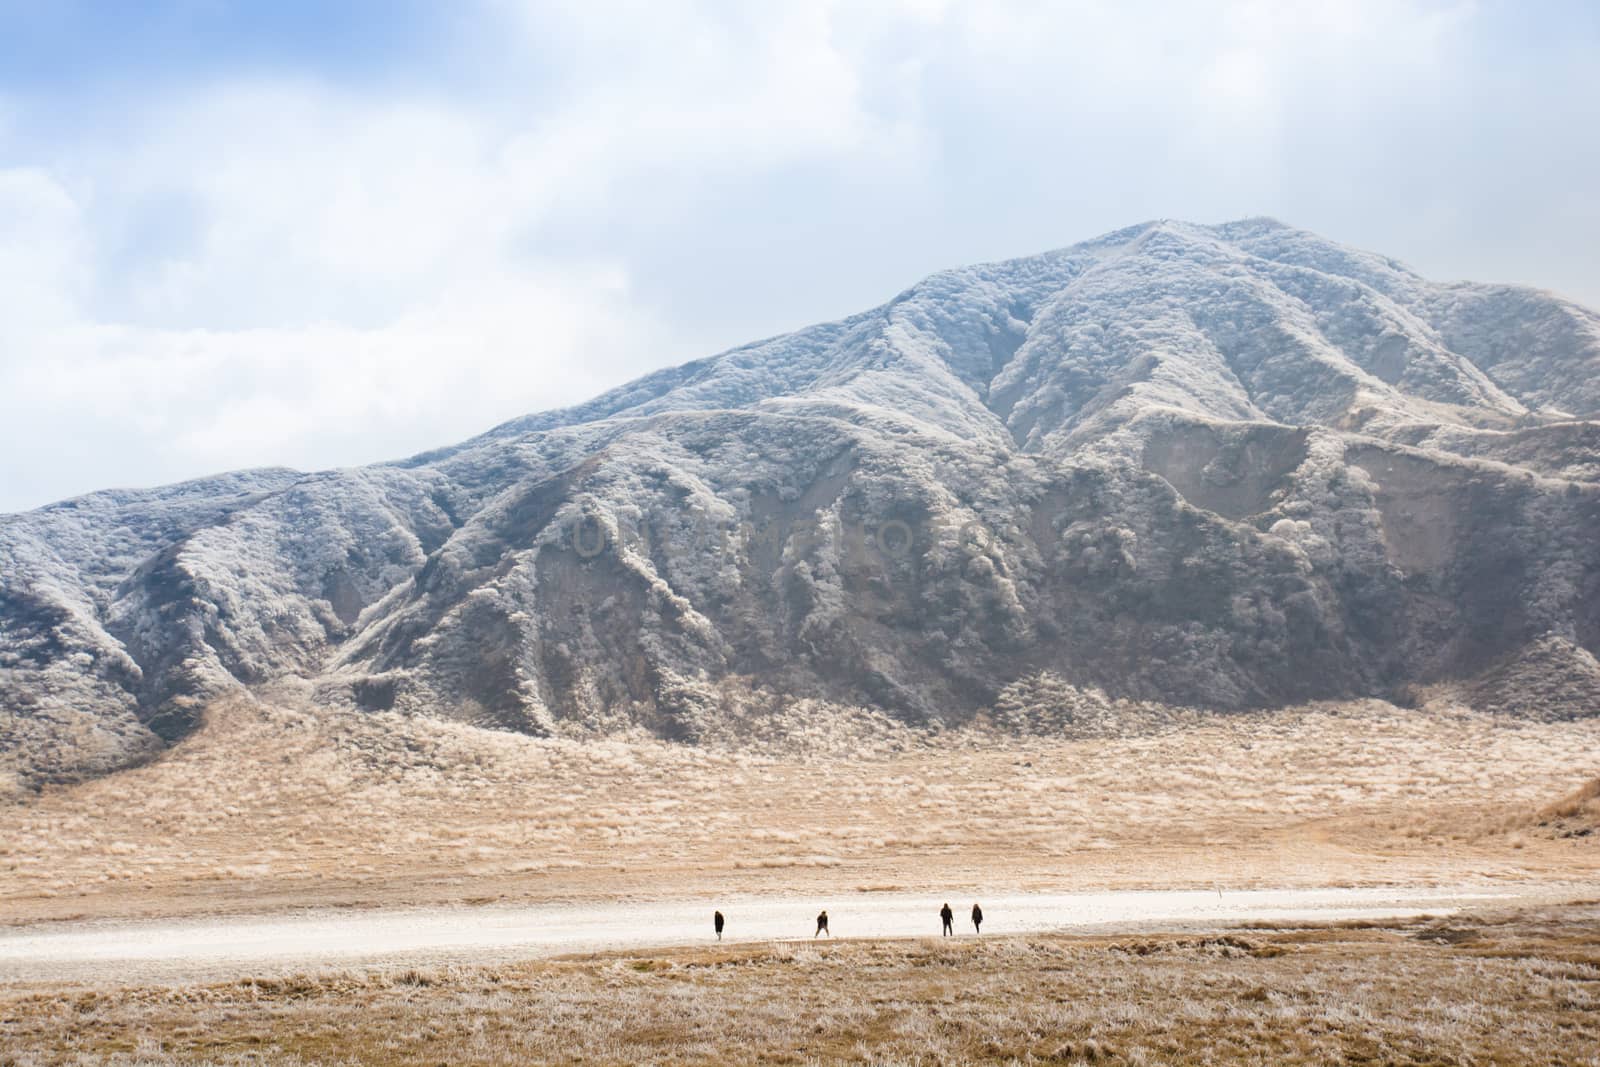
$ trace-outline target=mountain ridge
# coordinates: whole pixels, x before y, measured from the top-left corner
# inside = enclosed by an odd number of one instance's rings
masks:
[[[539,734],[641,729],[684,741],[711,740],[784,700],[820,700],[927,724],[964,721],[1014,685],[1045,675],[1119,696],[1225,709],[1331,697],[1398,694],[1417,685],[1457,682],[1525,648],[1542,665],[1569,653],[1582,680],[1600,643],[1600,555],[1585,534],[1600,514],[1600,315],[1537,289],[1429,282],[1397,262],[1259,217],[1210,227],[1159,219],[1036,256],[937,272],[876,308],[654,372],[578,406],[513,419],[458,444],[375,466],[305,474],[269,467],[151,490],[110,490],[0,519],[0,763],[23,786],[106,772],[186,736],[209,700],[284,678],[302,678],[320,701],[434,714]],[[1581,685],[1548,714],[1586,714]]]

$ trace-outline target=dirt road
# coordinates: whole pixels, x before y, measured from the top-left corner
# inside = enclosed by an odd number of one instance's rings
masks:
[[[12,982],[183,980],[386,963],[470,962],[711,942],[712,909],[724,911],[729,941],[810,939],[818,909],[828,908],[834,935],[843,938],[938,936],[940,897],[901,893],[845,893],[830,898],[718,900],[574,905],[311,911],[267,918],[179,919],[134,922],[55,923],[0,931],[0,979]],[[1338,888],[1237,891],[1191,890],[1008,895],[982,899],[985,936],[1040,931],[1212,927],[1250,921],[1328,921],[1447,913],[1464,908],[1561,899],[1563,888],[1538,885],[1441,888]],[[973,900],[950,897],[962,937],[973,933],[967,919]]]

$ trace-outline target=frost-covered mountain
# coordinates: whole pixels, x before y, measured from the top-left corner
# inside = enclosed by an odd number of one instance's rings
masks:
[[[1431,283],[1399,264],[1265,219],[1213,226],[1157,221],[1036,257],[939,273],[874,310],[654,374],[578,407],[516,420],[466,443],[397,463],[332,472],[253,471],[151,491],[99,493],[0,521],[0,758],[21,785],[103,771],[133,761],[194,729],[206,702],[233,690],[296,677],[323,702],[446,716],[540,734],[638,728],[691,741],[725,735],[800,704],[872,708],[912,722],[959,722],[985,709],[1057,701],[1073,687],[1223,710],[1337,696],[1406,694],[1416,684],[1459,679],[1493,707],[1524,714],[1584,714],[1600,700],[1600,315],[1546,293],[1511,286]]]

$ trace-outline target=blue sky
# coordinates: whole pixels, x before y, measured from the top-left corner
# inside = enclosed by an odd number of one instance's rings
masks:
[[[248,465],[327,467],[397,457],[460,438],[524,412],[575,402],[648,369],[877,304],[937,268],[1045,250],[1152,217],[1212,221],[1262,213],[1404,259],[1433,277],[1527,282],[1599,305],[1600,7],[1584,3],[1367,2],[1303,5],[1226,0],[1211,4],[901,0],[843,3],[598,2],[35,2],[0,0],[0,512],[107,486],[153,484]]]

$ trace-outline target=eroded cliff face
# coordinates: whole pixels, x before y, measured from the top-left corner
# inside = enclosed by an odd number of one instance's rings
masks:
[[[251,472],[148,492],[102,493],[0,520],[0,770],[21,786],[112,770],[186,734],[216,695],[285,677],[306,678],[322,701],[446,716],[545,735],[639,728],[690,742],[734,738],[755,719],[822,702],[924,722],[957,723],[1042,686],[1216,709],[1404,692],[1417,683],[1480,679],[1462,691],[1511,714],[1592,715],[1593,654],[1600,645],[1600,316],[1547,294],[1501,286],[1433,285],[1395,263],[1262,219],[1212,227],[1153,222],[1048,255],[938,274],[876,310],[656,374],[574,409],[516,420],[470,442],[399,463],[334,473]],[[1539,677],[1537,707],[1516,696]]]

